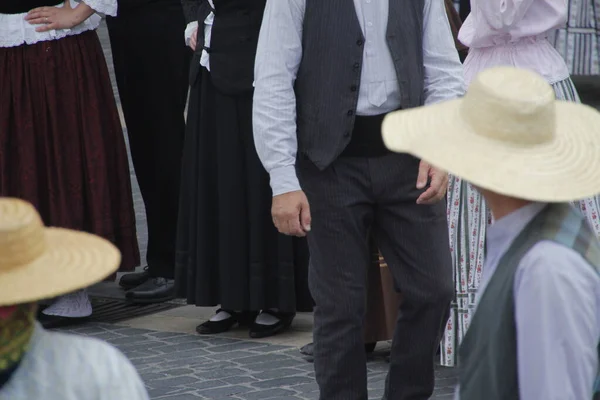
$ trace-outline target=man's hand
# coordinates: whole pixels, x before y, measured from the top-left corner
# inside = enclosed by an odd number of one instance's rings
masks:
[[[280,233],[293,236],[304,237],[310,231],[311,219],[310,210],[307,198],[303,191],[299,190],[279,195],[273,197],[272,208],[272,215],[274,223]]]
[[[63,7],[41,7],[33,9],[26,15],[25,20],[34,25],[43,25],[35,29],[38,32],[44,32],[52,30],[69,29],[80,24],[94,14],[94,10],[84,3],[79,3],[75,8],[71,7],[69,0],[66,0]]]
[[[197,42],[198,28],[196,28],[193,32],[191,38],[190,37],[189,47],[194,51],[195,51],[197,46]]]
[[[417,204],[424,204],[428,205],[436,203],[443,199],[446,194],[448,183],[448,175],[447,173],[432,166],[424,161],[420,161],[419,170],[417,180],[417,189],[424,189],[430,180],[429,187],[425,192],[421,194],[417,200]]]

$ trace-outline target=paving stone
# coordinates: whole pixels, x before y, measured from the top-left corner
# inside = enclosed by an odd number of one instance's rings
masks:
[[[274,369],[251,375],[260,381],[272,379],[285,377],[296,376],[302,374],[306,374],[306,372],[298,369],[292,368],[283,368],[279,369]]]
[[[202,399],[202,397],[198,395],[190,393],[186,393],[188,394],[179,394],[161,397],[160,398],[160,399],[171,400],[195,400]]]
[[[191,388],[198,390],[201,390],[215,388],[229,386],[233,386],[224,380],[212,379],[214,380],[202,380],[198,379],[197,381],[191,384],[185,386]]]
[[[254,371],[264,371],[288,367],[294,367],[301,364],[303,362],[290,358],[286,359],[272,362],[266,362],[248,365],[245,367]]]
[[[284,387],[288,387],[308,383],[313,381],[313,379],[306,377],[294,376],[296,377],[287,377],[261,381],[254,383],[253,386],[259,388],[267,388]]]
[[[180,376],[178,377],[174,377],[152,381],[152,386],[157,388],[160,387],[174,387],[187,385],[192,383],[197,382],[197,378],[190,376]]]
[[[232,377],[221,378],[221,380],[228,383],[229,384],[234,384],[232,385],[239,384],[252,383],[257,381],[257,379],[250,376],[230,376]]]
[[[268,362],[280,361],[284,360],[288,360],[289,358],[282,354],[261,354],[263,355],[258,355],[237,359],[236,362],[244,365],[261,363]]]
[[[219,379],[234,376],[244,375],[247,374],[247,371],[237,368],[225,368],[221,369],[216,369],[204,372],[201,375],[202,378],[209,379]]]
[[[230,386],[205,390],[202,390],[198,392],[201,396],[206,397],[212,399],[216,397],[223,397],[230,396],[236,394],[240,394],[248,392],[252,390],[252,389],[245,386],[235,385]]]
[[[277,399],[287,398],[296,394],[292,391],[287,389],[276,388],[278,389],[272,389],[254,392],[247,393],[240,396],[243,400],[248,400]]]
[[[241,350],[239,351],[235,351],[220,353],[211,354],[206,356],[207,359],[218,361],[225,360],[238,362],[238,360],[250,357],[255,354],[248,351]]]
[[[240,342],[211,347],[206,348],[208,352],[219,353],[232,352],[242,350],[252,349],[253,350],[267,346],[263,343],[253,342],[248,341],[246,342]]]
[[[188,354],[193,352],[197,355],[209,354],[203,349],[208,348],[205,343],[201,342],[184,342],[186,343],[173,344],[169,345],[165,345],[162,342],[160,347],[156,347],[156,350],[165,353],[171,354],[177,352],[187,352]]]

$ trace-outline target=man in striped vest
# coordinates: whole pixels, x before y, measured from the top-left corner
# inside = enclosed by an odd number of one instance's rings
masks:
[[[493,214],[495,221],[488,231],[486,260],[476,311],[459,353],[460,377],[456,400],[488,400],[591,399],[596,395],[599,358],[600,322],[600,244],[583,218],[568,202],[587,198],[600,192],[600,113],[588,106],[555,100],[552,88],[535,73],[509,67],[499,67],[485,71],[473,82],[464,98],[428,107],[397,112],[387,117],[383,125],[384,142],[393,151],[410,153],[470,182],[480,190]]]

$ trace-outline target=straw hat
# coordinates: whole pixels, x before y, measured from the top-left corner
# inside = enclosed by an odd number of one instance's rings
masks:
[[[555,100],[555,94],[551,86],[536,73],[510,67],[496,67],[480,73],[473,82],[463,98],[424,107],[392,113],[385,118],[382,129],[385,144],[392,151],[409,153],[470,182],[479,187],[501,194],[532,201],[561,202],[582,199],[600,193],[600,113],[591,107],[576,103]]]
[[[39,215],[31,204],[20,200],[8,198],[0,198],[0,306],[21,304],[58,296],[89,286],[104,279],[116,271],[120,263],[120,253],[110,242],[90,234],[57,228],[45,228]]]

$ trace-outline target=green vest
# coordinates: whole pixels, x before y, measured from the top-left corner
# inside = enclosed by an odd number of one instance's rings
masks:
[[[547,206],[525,227],[502,257],[478,304],[476,312],[461,345],[459,353],[459,366],[460,400],[519,400],[519,390],[517,356],[517,344],[513,292],[515,275],[521,259],[538,241],[551,240],[577,252],[594,268],[600,273],[600,244],[584,219],[574,208],[566,204],[552,204]]]

